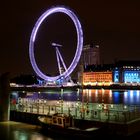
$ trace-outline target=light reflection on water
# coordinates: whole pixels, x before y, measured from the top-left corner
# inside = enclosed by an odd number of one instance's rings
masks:
[[[75,91],[64,91],[64,93],[63,94],[57,91],[49,92],[51,91],[43,92],[23,92],[25,93],[16,91],[11,93],[11,98],[15,98],[16,99],[19,97],[27,98],[35,100],[38,99],[45,99],[50,101],[53,100],[59,100],[60,98],[60,97],[65,101],[78,101],[76,100],[83,102],[96,103],[101,103],[103,102],[107,104],[119,104],[136,105],[140,105],[140,90],[115,90],[105,89],[107,90],[101,89],[84,89],[84,90],[79,92]]]
[[[56,135],[48,135],[46,131],[45,133],[41,131],[41,127],[37,125],[33,125],[25,123],[20,122],[8,121],[6,122],[0,122],[0,140],[79,140],[77,139],[84,140],[90,140],[90,138],[80,137],[80,138],[72,136]]]
[[[51,138],[40,133],[40,129],[39,126],[32,125],[23,123],[14,122],[8,121],[10,122],[0,122],[0,139],[3,140],[54,140],[54,138]]]

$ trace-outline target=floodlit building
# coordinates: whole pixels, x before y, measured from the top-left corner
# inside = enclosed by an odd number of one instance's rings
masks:
[[[114,82],[116,83],[120,83],[118,82],[123,83],[140,83],[140,61],[119,61],[115,63],[115,67],[116,66],[114,70]]]
[[[109,71],[105,72],[84,72],[83,75],[83,85],[92,85],[90,86],[95,85],[108,85],[112,84],[113,80],[113,72]]]
[[[88,65],[84,70],[83,75],[83,79],[82,84],[85,85],[111,85],[112,83],[115,84],[131,84],[135,85],[140,84],[140,61],[119,61],[114,64],[110,64],[98,65]]]
[[[108,85],[112,84],[113,80],[114,71],[113,73],[114,65],[112,64],[105,64],[103,65],[90,65],[85,68],[83,74],[83,79],[82,84],[85,85]]]

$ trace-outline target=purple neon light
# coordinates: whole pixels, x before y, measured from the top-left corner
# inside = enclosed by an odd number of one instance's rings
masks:
[[[58,66],[59,72],[61,74],[60,66],[60,62],[58,53],[57,48],[55,48],[56,50],[56,54]]]
[[[58,48],[56,48],[60,59],[65,70],[67,70],[66,66],[60,53]]]
[[[41,77],[42,79],[46,80],[50,80],[54,81],[58,79],[62,76],[65,78],[69,76],[75,68],[77,64],[78,63],[82,52],[83,44],[83,33],[81,25],[76,15],[69,9],[63,6],[59,7],[54,7],[48,10],[40,16],[40,17],[37,21],[32,31],[30,39],[29,48],[29,54],[31,63],[33,68],[37,75]],[[52,77],[47,76],[41,72],[36,63],[34,53],[34,44],[38,30],[45,18],[46,18],[52,14],[57,13],[57,12],[61,12],[69,16],[72,20],[73,21],[76,28],[77,34],[77,47],[76,52],[74,58],[72,62],[68,68],[63,74]]]

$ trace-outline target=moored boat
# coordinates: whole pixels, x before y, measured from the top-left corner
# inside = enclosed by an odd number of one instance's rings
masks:
[[[88,127],[82,128],[75,126],[75,122],[74,118],[70,115],[68,115],[61,113],[55,113],[57,114],[43,116],[39,116],[38,118],[41,125],[43,129],[47,133],[59,134],[75,136],[82,136],[91,137],[97,135],[99,135],[101,131],[100,132],[101,128],[97,127]]]

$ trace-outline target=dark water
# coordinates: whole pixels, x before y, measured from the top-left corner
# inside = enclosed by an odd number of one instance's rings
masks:
[[[87,140],[90,138],[79,137],[70,137],[59,135],[52,135],[46,134],[42,132],[40,126],[32,125],[24,123],[14,122],[11,121],[7,122],[0,122],[0,140],[82,140]],[[101,139],[114,140],[118,140],[122,139],[124,140],[128,139],[133,140],[140,140],[140,132],[133,135],[129,136],[108,135],[105,135],[105,134],[91,138],[89,139],[93,140],[96,139]]]
[[[73,139],[74,140],[79,139],[78,137],[74,137],[70,136],[69,137],[61,135],[46,134],[48,133],[44,131],[43,132],[40,126],[36,125],[32,125],[24,123],[18,122],[9,121],[7,122],[0,122],[0,140],[69,140]],[[80,137],[80,139],[86,139],[81,137]]]
[[[40,128],[35,127],[37,126],[22,123],[14,122],[1,122],[0,125],[0,139],[5,140],[52,140],[38,133],[39,129]]]
[[[60,138],[53,137],[52,139],[50,136],[49,136],[41,133],[40,127],[35,125],[32,125],[24,123],[14,122],[10,121],[8,122],[1,122],[0,125],[0,140],[60,140],[61,139]],[[61,140],[63,140],[63,139],[62,137]]]

